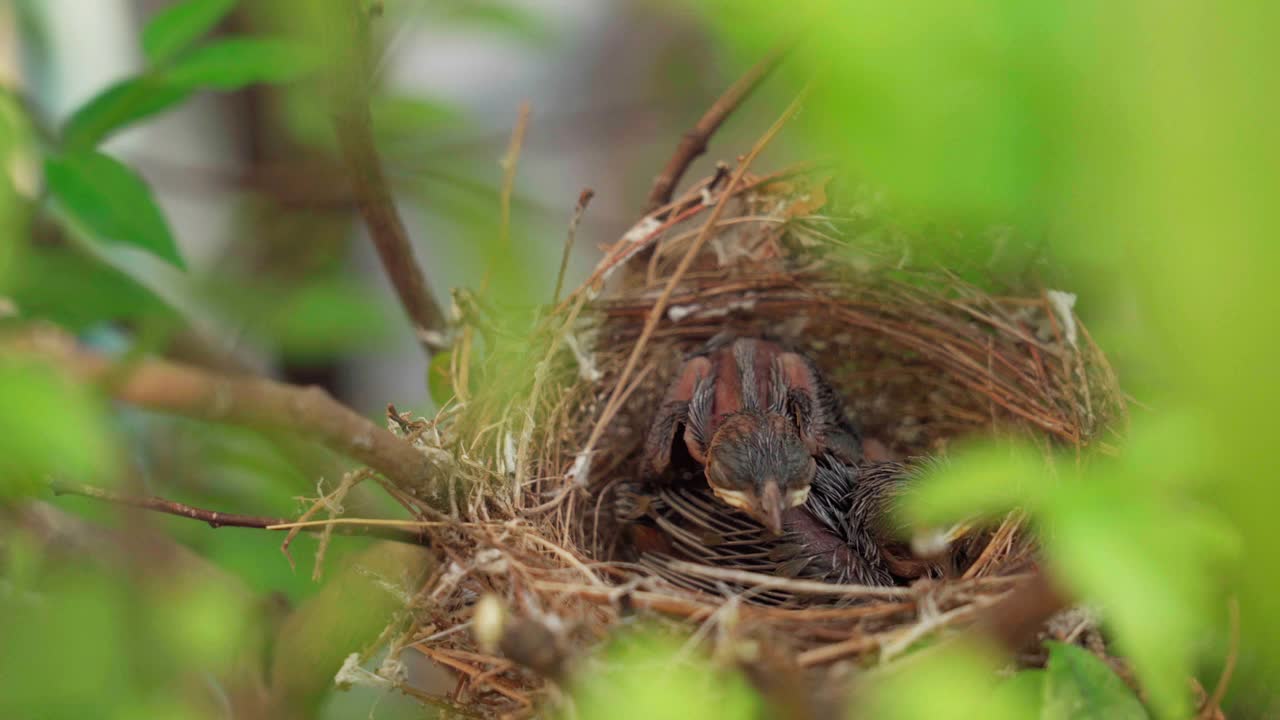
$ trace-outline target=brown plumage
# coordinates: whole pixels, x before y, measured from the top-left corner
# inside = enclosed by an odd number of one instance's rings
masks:
[[[645,448],[649,474],[656,480],[679,484],[702,475],[717,499],[752,516],[776,534],[782,530],[782,514],[805,501],[817,469],[815,457],[825,454],[850,465],[861,460],[861,443],[853,426],[846,419],[840,401],[809,360],[765,339],[714,340],[704,352],[687,359],[650,427]]]
[[[665,486],[645,501],[645,535],[650,541],[641,551],[641,562],[680,586],[717,593],[717,582],[674,572],[668,565],[673,557],[716,567],[834,583],[890,586],[939,571],[936,565],[911,558],[907,543],[908,531],[894,521],[893,504],[910,486],[910,470],[897,462],[870,463],[859,466],[846,465],[826,454],[817,463],[809,497],[802,506],[789,509],[783,516],[783,534],[775,537],[751,519],[728,510],[705,489]],[[754,596],[759,601],[782,604],[791,600],[785,592],[771,589]],[[652,542],[659,535],[665,542]]]

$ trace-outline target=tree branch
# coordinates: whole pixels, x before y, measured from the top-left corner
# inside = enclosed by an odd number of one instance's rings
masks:
[[[323,388],[294,386],[263,378],[220,375],[197,368],[161,360],[141,360],[125,365],[76,347],[75,341],[56,331],[28,332],[4,344],[9,348],[48,359],[89,383],[103,383],[111,396],[132,405],[213,422],[246,426],[265,431],[287,431],[317,442],[376,471],[402,489],[419,497],[425,497],[440,469],[410,443],[336,401]]]
[[[647,199],[647,212],[652,212],[670,201],[678,182],[693,161],[706,152],[710,138],[726,120],[770,73],[780,63],[795,41],[789,41],[776,47],[727,89],[704,114],[690,131],[686,132],[676,150],[656,179]]]
[[[340,55],[334,66],[336,76],[333,121],[342,156],[348,171],[355,200],[386,273],[395,288],[401,304],[413,325],[417,337],[428,356],[447,346],[446,321],[443,312],[434,300],[429,284],[414,255],[412,244],[396,207],[374,144],[369,103],[369,69],[368,20],[358,0],[342,0],[345,12],[336,14],[348,23],[334,30]]]
[[[182,517],[207,523],[213,528],[230,527],[265,529],[288,524],[288,519],[226,513],[193,507],[182,503],[155,496],[132,496],[122,495],[100,487],[59,482],[49,484],[54,495],[77,495],[120,505]],[[429,546],[429,541],[423,534],[403,528],[341,524],[330,525],[334,532],[345,535],[358,535],[375,537],[414,545]],[[325,530],[324,526],[301,528],[310,531],[317,532]]]

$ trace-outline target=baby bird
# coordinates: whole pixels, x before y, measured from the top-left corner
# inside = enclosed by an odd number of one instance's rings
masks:
[[[816,456],[829,453],[839,463],[855,464],[861,459],[861,442],[855,429],[846,420],[839,400],[809,360],[770,341],[746,338],[712,344],[707,351],[686,361],[651,426],[645,448],[651,476],[670,479],[673,472],[696,476],[698,466],[717,499],[750,515],[775,535],[782,533],[784,512],[806,502],[817,470]]]
[[[911,528],[898,523],[894,511],[895,502],[912,487],[913,470],[898,462],[884,462],[850,466],[837,462],[830,454],[819,457],[808,501],[783,513],[783,535],[774,537],[739,516],[727,513],[702,490],[672,488],[659,491],[648,513],[652,521],[649,543],[640,548],[641,561],[678,584],[715,592],[714,584],[698,585],[694,578],[682,577],[665,566],[663,558],[684,559],[716,567],[839,584],[890,586],[907,583],[922,576],[943,576],[952,560],[948,557],[917,558],[910,549]],[[788,602],[784,591],[760,594],[759,599],[766,602]]]

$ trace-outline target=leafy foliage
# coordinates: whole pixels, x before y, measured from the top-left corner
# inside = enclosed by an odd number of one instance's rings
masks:
[[[145,56],[152,64],[160,64],[184,50],[224,19],[236,6],[238,0],[189,0],[174,5],[156,14],[147,24],[142,33],[142,44]]]
[[[45,173],[51,191],[60,201],[71,216],[103,240],[128,244],[150,252],[180,268],[183,263],[167,222],[155,202],[148,186],[136,173],[110,156],[95,150],[52,156],[46,159]]]
[[[1094,655],[1079,647],[1060,643],[1049,643],[1050,655],[1043,681],[1043,707],[1040,717],[1044,720],[1090,720],[1094,718],[1106,718],[1118,720],[1145,720],[1148,716],[1142,705],[1130,690],[1114,672]]]
[[[49,475],[72,478],[82,481],[110,480],[113,455],[101,407],[93,393],[44,364],[13,357],[0,357],[0,502],[38,494]]]

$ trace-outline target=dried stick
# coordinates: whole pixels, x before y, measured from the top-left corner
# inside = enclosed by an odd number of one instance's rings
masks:
[[[1234,672],[1238,660],[1240,640],[1240,610],[1238,598],[1232,596],[1229,600],[1228,608],[1229,612],[1229,644],[1228,653],[1222,670],[1213,692],[1206,700],[1197,715],[1198,720],[1202,720],[1213,717],[1216,711],[1219,711]]]
[[[222,527],[236,527],[272,530],[289,523],[286,519],[228,513],[198,508],[156,496],[131,496],[119,494],[103,488],[55,481],[50,486],[55,495],[75,495],[204,522],[216,529]],[[307,527],[309,531],[323,531],[327,528],[344,535],[376,537],[403,543],[424,546],[430,546],[428,538],[423,534],[402,528],[392,527],[344,524]]]
[[[400,488],[423,496],[432,485],[438,469],[411,444],[338,402],[322,388],[294,386],[263,378],[219,375],[193,367],[161,360],[141,360],[123,367],[109,359],[77,348],[74,342],[58,333],[33,333],[7,345],[14,350],[33,353],[63,367],[86,382],[103,382],[108,392],[119,400],[140,407],[208,421],[245,426],[261,430],[293,432],[374,469]]]
[[[585,187],[580,194],[570,220],[565,243],[557,276],[552,302],[553,307],[559,304],[561,293],[563,289],[563,283],[572,248],[575,242],[577,230],[580,224],[588,204],[594,196],[594,190]]]
[[[519,159],[522,152],[531,112],[530,104],[526,101],[520,104],[516,121],[507,150],[500,162],[503,174],[500,198],[499,253],[508,253],[510,248],[511,222],[511,205]],[[483,295],[487,291],[490,278],[487,272],[482,283],[480,294]]]
[[[726,120],[770,73],[777,66],[794,43],[790,41],[776,47],[728,88],[712,105],[697,122],[693,128],[685,133],[675,152],[656,179],[648,196],[646,212],[652,212],[670,201],[676,186],[687,169],[695,159],[706,152],[710,138]]]
[[[369,103],[367,17],[356,0],[343,0],[348,10],[336,22],[347,21],[350,25],[334,29],[344,56],[334,63],[337,77],[333,120],[339,147],[349,174],[354,197],[385,270],[427,356],[447,346],[446,325],[444,314],[434,300],[427,280],[415,257],[411,241],[396,207],[374,144]]]

